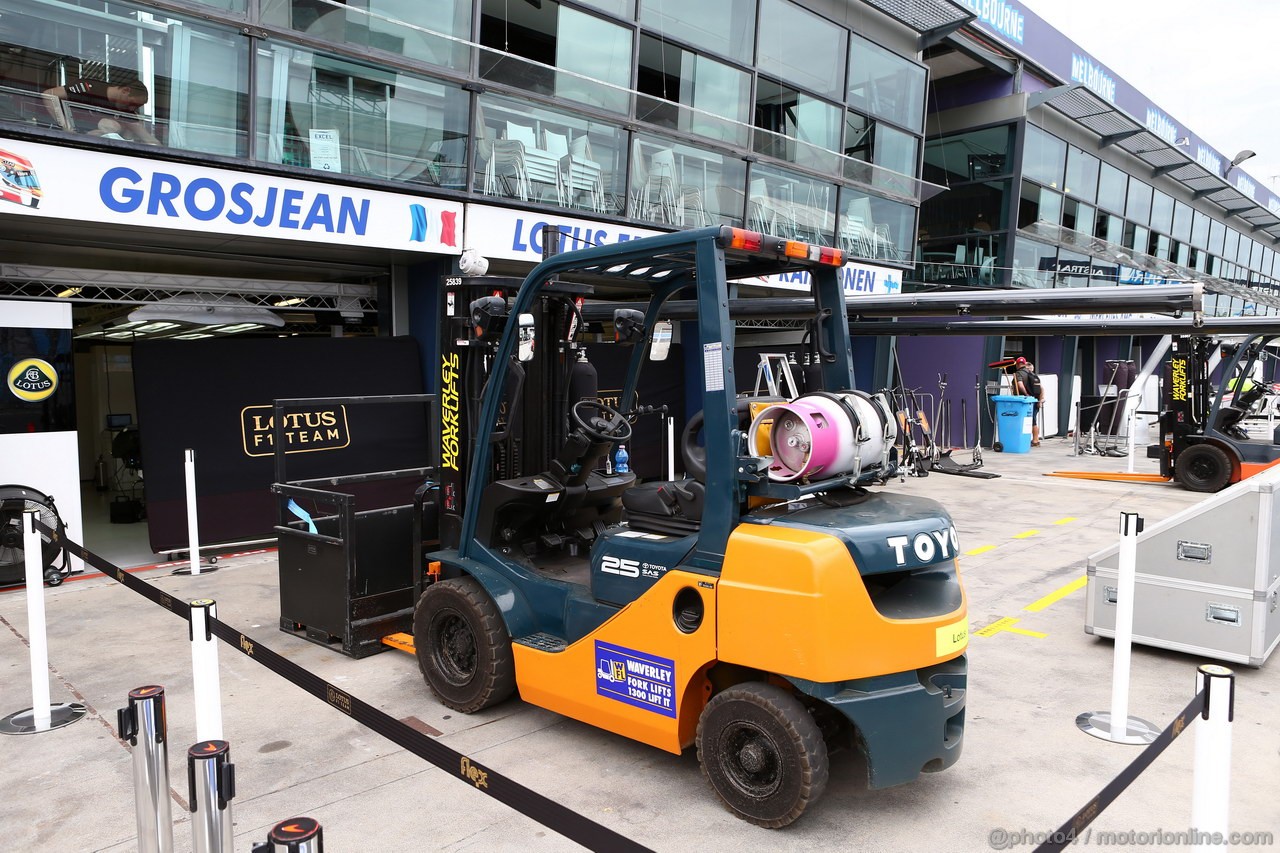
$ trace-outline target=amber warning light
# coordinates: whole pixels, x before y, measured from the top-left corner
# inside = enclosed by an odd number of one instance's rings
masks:
[[[738,228],[727,228],[727,247],[755,253],[767,253],[771,251],[785,257],[839,267],[844,265],[847,259],[843,250],[801,242],[765,236],[761,233]]]

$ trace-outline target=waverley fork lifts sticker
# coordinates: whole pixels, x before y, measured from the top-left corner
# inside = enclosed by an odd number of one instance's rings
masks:
[[[596,684],[598,694],[642,709],[674,718],[676,714],[675,705],[674,661],[595,640]]]

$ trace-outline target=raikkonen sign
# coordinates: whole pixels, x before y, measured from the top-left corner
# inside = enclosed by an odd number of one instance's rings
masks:
[[[333,450],[348,447],[351,438],[345,406],[336,405],[289,411],[282,414],[281,440],[287,454]],[[241,413],[244,452],[249,456],[268,456],[274,453],[275,426],[272,405],[246,406]]]

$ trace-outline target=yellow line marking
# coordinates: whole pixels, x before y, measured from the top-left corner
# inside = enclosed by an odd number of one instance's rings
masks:
[[[1087,582],[1087,576],[1081,576],[1030,604],[1023,609],[1032,612],[1038,612],[1044,609],[1085,586]]]
[[[964,553],[965,556],[975,556],[995,549],[998,546],[992,545],[983,545],[965,552]]]
[[[1010,617],[1005,617],[975,632],[978,636],[990,637],[1003,631],[1036,638],[1044,638],[1047,634],[1014,627],[1021,619]]]
[[[1054,521],[1053,524],[1057,525],[1061,525],[1069,523],[1078,520],[1074,517],[1067,517]]]
[[[1013,538],[1018,539],[1025,539],[1038,534],[1040,532],[1034,529],[1018,533],[1020,534],[1015,534]]]

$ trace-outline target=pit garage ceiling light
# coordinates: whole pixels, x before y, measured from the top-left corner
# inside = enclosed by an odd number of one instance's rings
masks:
[[[197,325],[216,325],[246,323],[259,324],[263,326],[283,327],[286,321],[268,309],[253,305],[236,296],[192,293],[167,298],[141,307],[129,313],[129,321],[174,321]]]

